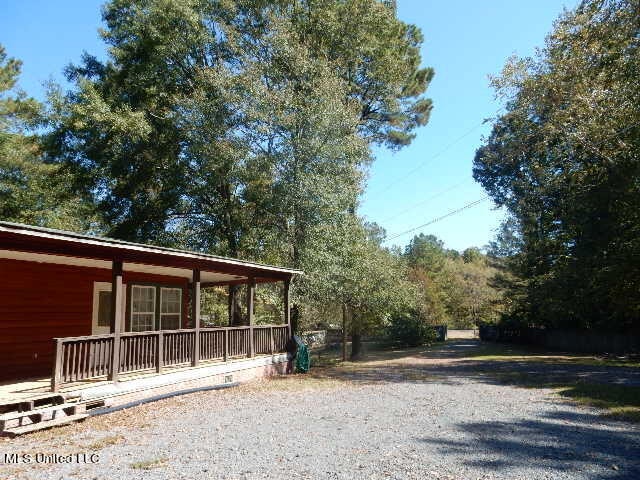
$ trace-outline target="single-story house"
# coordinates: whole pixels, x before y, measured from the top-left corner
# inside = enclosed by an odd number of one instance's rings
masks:
[[[224,373],[220,366],[264,356],[269,357],[269,365],[286,362],[286,348],[291,336],[289,296],[291,279],[301,271],[195,252],[159,247],[20,224],[0,222],[0,382],[18,381],[50,376],[50,389],[56,393],[77,382],[93,385],[113,383],[134,372],[145,372],[152,376],[176,369],[194,369],[208,365],[218,365],[216,371]],[[204,328],[200,320],[200,289],[215,286],[229,286],[247,284],[245,325]],[[283,288],[282,324],[254,325],[254,297],[256,284],[281,281]],[[234,299],[230,297],[230,317]]]

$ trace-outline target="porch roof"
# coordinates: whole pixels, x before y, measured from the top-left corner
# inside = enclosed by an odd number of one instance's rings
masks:
[[[190,251],[135,243],[104,237],[85,235],[66,231],[0,221],[0,258],[6,258],[100,268],[111,268],[111,262],[115,260],[123,262],[124,270],[191,278],[193,268],[201,270],[201,281],[222,284],[246,282],[250,278],[254,278],[257,283],[290,279],[294,275],[304,273],[298,270]]]

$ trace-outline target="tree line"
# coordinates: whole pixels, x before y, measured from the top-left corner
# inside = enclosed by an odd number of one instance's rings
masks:
[[[585,0],[557,20],[544,45],[533,58],[510,58],[501,74],[492,80],[497,96],[505,101],[506,112],[495,120],[492,131],[475,156],[474,176],[486,189],[496,204],[506,207],[509,216],[492,247],[495,254],[503,260],[505,267],[499,280],[508,291],[509,302],[503,320],[510,324],[562,328],[590,328],[602,330],[627,331],[637,327],[640,313],[640,4],[637,0]]]
[[[561,16],[536,59],[511,59],[493,83],[507,107],[475,156],[474,176],[510,215],[486,253],[472,247],[461,253],[446,248],[439,239],[425,234],[414,237],[404,249],[384,247],[385,231],[357,214],[375,146],[397,150],[410,144],[418,128],[427,124],[433,104],[426,93],[434,71],[421,65],[422,32],[397,18],[394,2],[375,0],[113,0],[104,5],[102,37],[108,47],[105,60],[84,53],[81,62],[64,69],[69,86],[51,85],[42,104],[17,88],[21,63],[0,49],[0,219],[9,220],[290,266],[306,272],[294,284],[293,317],[300,329],[346,321],[357,356],[362,335],[378,332],[403,319],[461,327],[499,321],[550,326],[628,328],[640,312],[638,192],[639,92],[637,0],[589,0]],[[259,288],[260,318],[275,314],[278,295]],[[222,317],[216,306],[228,292],[210,292],[206,297],[211,318]]]
[[[302,327],[346,316],[357,347],[362,334],[379,329],[391,316],[410,311],[434,323],[456,315],[453,299],[470,294],[449,286],[469,263],[440,255],[437,277],[432,283],[429,261],[414,249],[393,251],[383,247],[384,230],[366,222],[356,213],[375,146],[398,150],[411,143],[417,129],[428,122],[433,102],[425,95],[434,70],[421,66],[422,33],[416,26],[398,20],[393,2],[374,0],[238,0],[223,2],[210,0],[111,0],[102,9],[104,28],[99,32],[108,47],[105,60],[84,52],[80,63],[69,65],[64,72],[69,86],[51,84],[42,104],[17,88],[21,63],[0,50],[0,219],[59,228],[284,265],[306,271],[295,283],[294,320]],[[209,318],[220,318],[220,291],[207,294]],[[477,304],[458,307],[466,320]],[[265,304],[277,302],[277,295],[261,292]],[[427,292],[447,289],[447,300]],[[433,247],[444,251],[437,240]]]

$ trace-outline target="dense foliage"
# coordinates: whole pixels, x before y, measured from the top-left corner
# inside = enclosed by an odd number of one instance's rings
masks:
[[[72,196],[68,191],[65,184],[70,179],[70,175],[64,173],[59,166],[45,163],[39,137],[32,132],[42,123],[43,106],[18,88],[17,84],[21,69],[21,61],[8,57],[0,44],[0,219],[9,221],[77,230],[90,229],[92,216],[87,204]]]
[[[386,331],[389,341],[403,347],[415,347],[432,343],[437,339],[437,333],[434,327],[423,320],[417,312],[409,312],[404,314],[396,314],[391,317]]]
[[[0,174],[1,218],[106,235],[123,239],[185,248],[300,268],[306,273],[294,283],[293,319],[301,328],[345,321],[353,339],[353,356],[358,356],[362,336],[389,328],[404,336],[404,343],[427,341],[430,324],[443,323],[464,328],[496,317],[501,296],[488,282],[496,269],[477,248],[461,253],[448,250],[434,237],[417,236],[404,252],[383,248],[384,230],[359,218],[357,211],[374,146],[398,150],[411,142],[418,127],[427,124],[432,106],[425,94],[434,72],[421,66],[421,30],[398,19],[392,2],[376,0],[228,0],[113,0],[104,5],[102,37],[109,47],[105,60],[85,54],[81,63],[65,70],[71,89],[51,86],[47,104],[41,105],[15,89],[20,63],[0,54]],[[209,325],[224,324],[228,317],[228,290],[214,287],[203,293],[203,317]],[[257,322],[277,322],[282,311],[280,287],[258,288]],[[245,307],[241,286],[232,286],[237,295],[235,318]]]
[[[511,278],[506,279],[515,300],[509,307],[509,318],[536,325],[609,329],[625,329],[637,324],[640,313],[640,143],[640,40],[639,5],[637,0],[584,0],[574,11],[566,12],[556,23],[543,48],[535,58],[511,59],[493,83],[499,97],[505,99],[507,112],[496,120],[492,133],[476,154],[473,175],[486,189],[497,204],[506,207],[512,215],[494,249],[510,266]]]
[[[432,102],[424,95],[434,72],[420,66],[421,31],[397,18],[393,2],[374,0],[239,0],[220,2],[209,0],[113,0],[104,5],[102,37],[109,47],[105,61],[85,53],[82,63],[65,69],[72,89],[50,88],[43,144],[50,167],[67,174],[68,195],[89,199],[104,224],[103,234],[124,239],[180,247],[301,268],[307,274],[295,283],[294,318],[303,324],[333,304],[348,311],[352,332],[356,337],[414,300],[403,260],[381,247],[380,240],[356,213],[374,144],[397,150],[412,141],[417,127],[427,124]],[[205,296],[208,321],[219,322],[224,315],[222,292],[213,290]],[[278,294],[261,289],[258,296],[276,308]],[[21,218],[27,221],[31,207],[25,206]],[[265,308],[265,316],[282,309]],[[50,220],[39,223],[63,226]]]
[[[410,277],[419,287],[418,308],[422,318],[426,319],[432,324],[445,324],[452,328],[473,328],[480,323],[495,323],[501,315],[505,300],[503,290],[495,280],[502,270],[499,260],[484,254],[477,248],[468,248],[462,254],[455,250],[446,249],[443,242],[433,235],[420,234],[412,239],[405,249],[403,256],[410,269]]]

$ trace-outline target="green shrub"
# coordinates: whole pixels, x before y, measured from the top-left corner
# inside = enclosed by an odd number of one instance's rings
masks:
[[[415,313],[405,313],[407,314],[396,315],[391,318],[389,326],[387,328],[387,334],[389,341],[397,345],[409,347],[413,347],[433,343],[437,338],[437,333],[434,327],[428,324]]]

